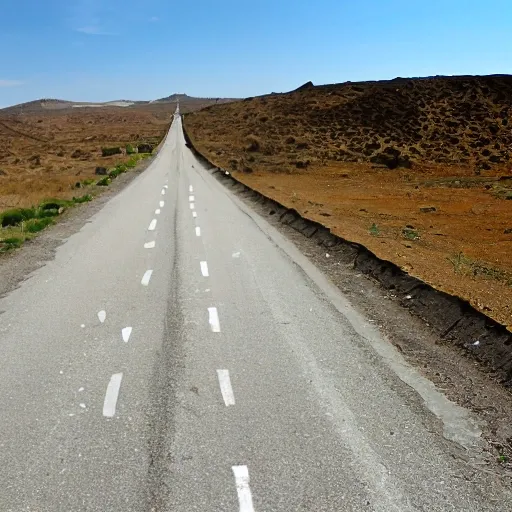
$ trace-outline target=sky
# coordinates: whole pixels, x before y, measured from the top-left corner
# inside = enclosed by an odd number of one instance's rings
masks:
[[[41,98],[54,98],[78,101],[104,101],[120,99],[151,100],[177,93],[203,97],[243,97],[291,90],[308,81],[319,84],[413,76],[512,73],[512,0],[181,0],[4,0],[0,20],[0,107]]]

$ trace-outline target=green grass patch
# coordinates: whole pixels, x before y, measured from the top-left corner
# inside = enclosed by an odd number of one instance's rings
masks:
[[[75,204],[79,204],[92,201],[93,198],[92,195],[88,194],[85,195],[80,197],[73,197],[73,201]]]
[[[132,144],[131,145],[130,143],[125,146],[126,152],[126,154],[131,155],[136,153],[136,151]]]
[[[412,241],[419,240],[420,236],[419,232],[413,228],[407,227],[406,227],[402,229],[402,233],[403,237],[407,239]]]
[[[31,219],[27,221],[23,224],[23,230],[29,233],[36,233],[41,231],[49,225],[54,223],[54,221],[50,216],[45,218],[35,219]]]
[[[108,176],[107,176],[103,178],[96,183],[97,186],[106,186],[110,185],[111,181],[111,178]]]
[[[18,237],[7,237],[9,238],[1,239],[0,242],[0,253],[2,253],[15,249],[19,248],[23,245],[24,241],[24,238]]]
[[[370,235],[375,236],[379,236],[380,234],[380,230],[376,224],[374,223],[373,223],[369,230]]]
[[[95,179],[87,179],[82,181],[82,185],[87,186],[91,185],[95,183]]]

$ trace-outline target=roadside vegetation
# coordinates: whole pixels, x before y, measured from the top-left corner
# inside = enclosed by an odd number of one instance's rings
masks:
[[[21,247],[25,241],[33,239],[40,232],[56,222],[57,218],[68,209],[80,204],[91,201],[99,192],[98,187],[107,187],[119,176],[136,167],[140,161],[152,155],[152,153],[137,153],[133,150],[130,157],[126,162],[120,163],[108,171],[106,176],[102,177],[98,180],[88,179],[75,183],[74,188],[81,189],[87,189],[87,193],[77,196],[73,196],[71,200],[61,199],[48,199],[35,206],[24,208],[13,208],[0,213],[0,254],[16,249]]]

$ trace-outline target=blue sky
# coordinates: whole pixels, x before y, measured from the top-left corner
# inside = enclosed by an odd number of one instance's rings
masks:
[[[199,0],[178,2],[171,0],[7,0],[2,3],[0,22],[0,107],[43,97],[88,101],[102,101],[118,99],[154,99],[179,91],[195,96],[238,97],[290,90],[310,80],[317,84],[423,75],[512,73],[512,0]]]

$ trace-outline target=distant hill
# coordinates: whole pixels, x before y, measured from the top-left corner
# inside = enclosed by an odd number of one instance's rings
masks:
[[[151,101],[118,100],[105,102],[84,102],[45,98],[23,103],[16,105],[0,109],[0,114],[43,113],[46,111],[52,111],[73,108],[88,108],[117,107],[124,108],[163,103],[174,103],[179,101],[183,111],[197,110],[206,106],[218,103],[225,103],[237,100],[226,98],[198,98],[189,96],[186,94],[175,93],[170,96]]]

